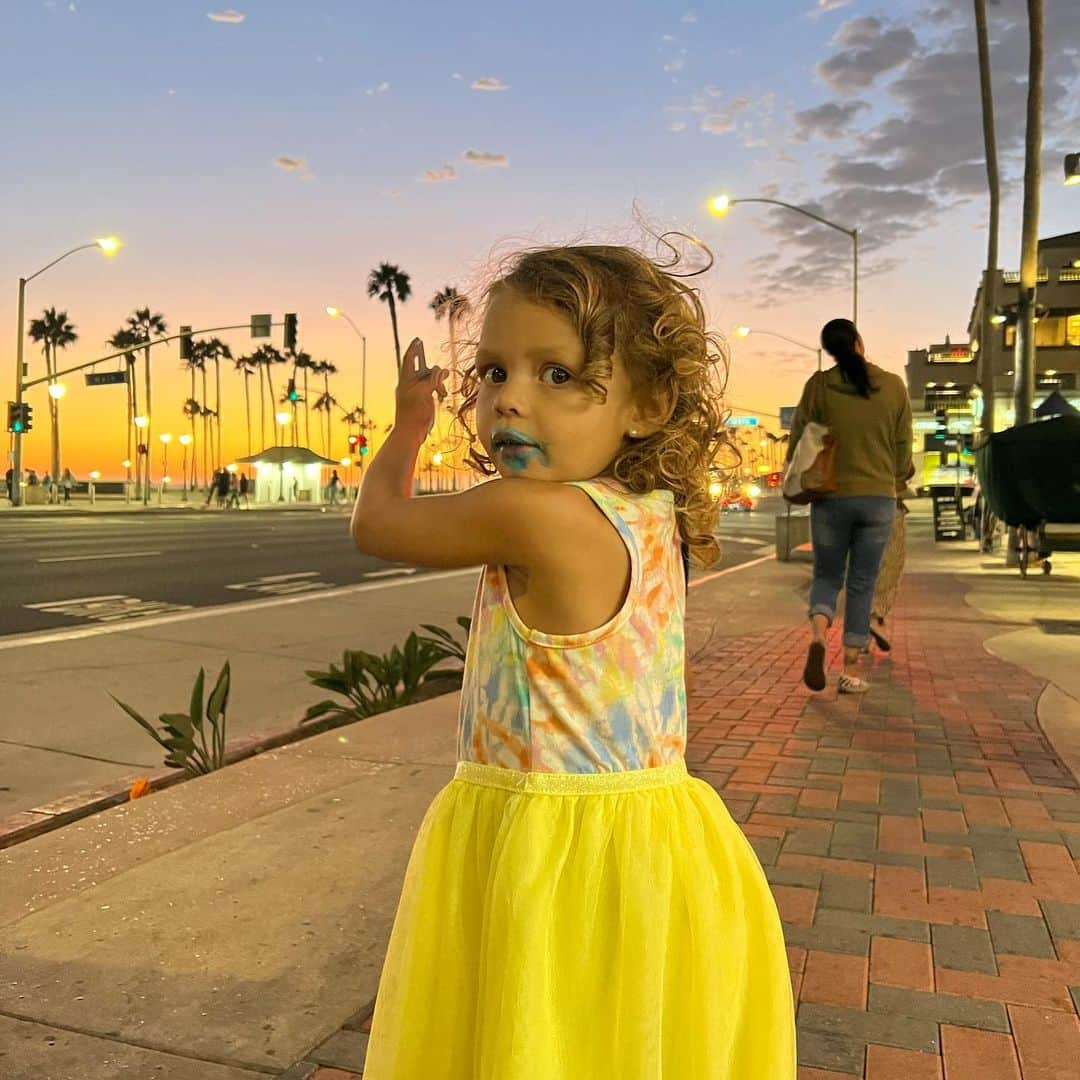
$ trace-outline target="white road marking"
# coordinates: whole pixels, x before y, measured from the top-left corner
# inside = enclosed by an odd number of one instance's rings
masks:
[[[244,601],[189,610],[143,619],[134,619],[111,624],[85,627],[64,631],[35,634],[13,635],[0,639],[0,651],[121,632],[231,614],[238,614],[274,607],[330,598],[335,598],[404,585],[419,584],[469,575],[475,576],[482,568],[471,567],[427,574],[417,578],[399,577],[394,580],[365,582],[361,584],[301,595]],[[774,553],[750,561],[693,579],[688,584],[692,589],[718,577],[744,570],[774,558]],[[410,567],[406,572],[411,575],[417,571]],[[384,570],[372,574],[385,574]]]
[[[77,598],[25,606],[33,609],[45,611],[50,614],[59,614],[109,623],[124,619],[142,619],[170,612],[190,610],[190,605],[171,603],[167,601],[147,600],[121,595]]]
[[[37,563],[51,563],[113,559],[135,558],[157,556],[163,553],[159,551],[137,551],[138,552],[96,554],[48,557],[37,559]]]
[[[363,575],[367,578],[374,578],[387,577],[397,575],[411,575],[417,573],[417,568],[413,567],[403,567],[401,568],[393,568],[385,570],[368,572]]]
[[[229,614],[239,614],[284,605],[338,597],[405,585],[418,584],[466,575],[477,576],[481,567],[471,567],[427,574],[417,578],[399,578],[395,580],[371,582],[298,595],[236,602],[187,610],[143,619],[133,619],[105,625],[87,626],[65,630],[0,637],[0,651],[122,632],[137,628],[141,629]]]
[[[309,571],[285,574],[264,576],[248,582],[227,585],[228,590],[249,591],[274,595],[283,595],[316,590],[323,590],[334,587],[334,583],[319,581],[307,580],[318,576],[320,571]]]

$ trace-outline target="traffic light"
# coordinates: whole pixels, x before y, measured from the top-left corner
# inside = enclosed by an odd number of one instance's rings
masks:
[[[25,434],[32,430],[33,416],[32,406],[25,402],[20,403],[8,401],[8,409],[7,430],[12,433],[19,434]]]
[[[359,435],[351,434],[347,438],[347,442],[350,450],[355,450],[359,444],[360,439]]]
[[[362,456],[369,453],[366,436],[359,436],[358,447],[359,445],[359,451]]]
[[[284,347],[286,351],[295,352],[297,344],[297,326],[298,322],[296,314],[292,313],[286,313],[284,317]]]
[[[299,394],[296,387],[294,379],[289,379],[288,384],[287,396],[290,402],[295,402],[299,400]]]
[[[192,327],[188,325],[180,325],[180,359],[183,361],[190,361],[193,357],[192,340],[191,335]]]

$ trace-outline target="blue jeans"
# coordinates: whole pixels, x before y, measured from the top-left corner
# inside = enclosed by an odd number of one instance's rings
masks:
[[[847,497],[828,497],[811,506],[811,529],[814,563],[814,572],[810,595],[810,616],[825,615],[831,625],[835,616],[838,596],[846,581],[847,596],[845,609],[843,642],[845,646],[861,648],[868,643],[872,601],[879,568],[890,534],[896,511],[896,498],[876,496],[851,496]]]

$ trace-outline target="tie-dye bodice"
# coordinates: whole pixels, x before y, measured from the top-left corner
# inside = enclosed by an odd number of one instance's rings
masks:
[[[652,768],[683,758],[686,740],[686,706],[684,676],[684,579],[672,492],[661,489],[638,495],[609,480],[571,482],[588,494],[617,529],[631,556],[631,582],[623,606],[606,624],[585,633],[552,635],[526,627],[514,607],[503,566],[484,566],[475,596],[462,690],[458,735],[458,758],[521,771],[585,773]]]

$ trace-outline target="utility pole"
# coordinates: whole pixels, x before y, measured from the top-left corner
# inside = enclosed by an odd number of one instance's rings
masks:
[[[1029,20],[1029,61],[1025,153],[1022,241],[1014,363],[1014,426],[1033,422],[1036,380],[1035,311],[1038,270],[1038,239],[1041,167],[1043,79],[1043,0],[1027,0]]]

